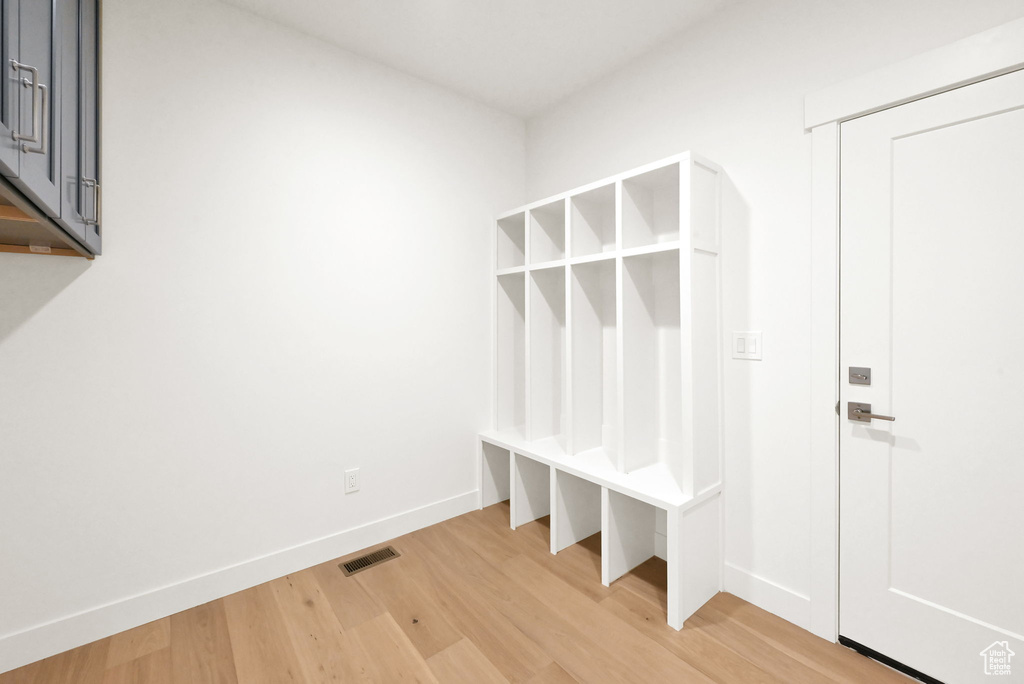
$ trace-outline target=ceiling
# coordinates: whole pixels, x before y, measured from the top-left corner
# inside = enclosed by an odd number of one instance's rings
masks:
[[[735,0],[225,0],[230,4],[325,40],[350,51],[523,117],[534,115],[565,96],[598,79]]]

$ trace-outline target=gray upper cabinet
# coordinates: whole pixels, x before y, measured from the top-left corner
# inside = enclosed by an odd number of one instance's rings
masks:
[[[0,0],[0,55],[3,79],[0,83],[0,172],[3,176],[16,177],[20,169],[21,144],[13,138],[17,127],[15,123],[20,100],[20,83],[22,76],[20,70],[14,69],[12,63],[19,55],[18,44],[19,28],[19,2],[15,0]]]
[[[8,199],[0,198],[0,205],[28,201],[28,212],[38,211],[38,221],[49,224],[47,230],[78,252],[90,256],[101,253],[101,192],[99,173],[99,97],[98,92],[99,0],[0,0],[0,55],[4,77],[0,82],[0,173],[6,180]],[[15,225],[6,228],[0,220],[0,242],[8,244],[32,244]]]
[[[100,252],[101,245],[99,229],[100,211],[100,186],[98,174],[98,85],[97,72],[98,50],[98,23],[97,0],[59,0],[60,21],[62,28],[62,91],[61,95],[63,143],[61,161],[61,209],[58,223],[96,254]]]
[[[49,217],[60,216],[60,152],[62,140],[61,121],[61,25],[57,17],[58,0],[21,0],[19,7],[18,56],[8,61],[8,69],[20,78],[11,87],[18,95],[19,101],[13,123],[12,137],[21,144],[18,174],[11,181]]]

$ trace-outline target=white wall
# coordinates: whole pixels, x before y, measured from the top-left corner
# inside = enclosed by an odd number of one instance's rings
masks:
[[[751,0],[734,6],[617,73],[580,92],[527,123],[527,194],[530,201],[691,148],[723,165],[729,177],[724,250],[726,329],[764,331],[764,361],[726,361],[726,588],[804,626],[809,623],[809,578],[811,558],[809,537],[810,249],[810,138],[801,130],[804,94],[1024,15],[1023,0],[990,0],[968,3],[957,0],[858,0],[843,2],[812,0]]]
[[[524,127],[521,121],[218,3],[195,0],[104,0],[103,54],[105,254],[95,261],[0,254],[0,671],[475,507],[475,433],[489,421],[491,217],[524,201]],[[343,495],[343,469],[361,466],[362,491]],[[339,537],[340,532],[425,506],[425,510]]]

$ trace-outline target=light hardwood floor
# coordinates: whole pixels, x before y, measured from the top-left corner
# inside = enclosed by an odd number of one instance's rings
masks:
[[[828,642],[726,593],[718,594],[677,632],[665,625],[665,564],[654,558],[608,588],[600,584],[600,541],[597,535],[554,556],[549,553],[547,519],[509,530],[507,504],[499,504],[393,540],[402,557],[346,578],[334,560],[1,675],[0,684],[285,684],[291,682],[528,682],[532,684],[584,682],[720,682],[794,684],[800,682],[910,682],[900,675],[845,648]]]

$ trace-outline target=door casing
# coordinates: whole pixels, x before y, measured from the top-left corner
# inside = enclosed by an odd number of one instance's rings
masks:
[[[811,345],[812,363],[811,414],[811,536],[810,631],[831,642],[838,640],[839,596],[839,418],[835,408],[839,399],[839,211],[840,123],[1024,68],[1024,22],[1022,18],[807,96],[805,100],[805,128],[812,136],[812,240]]]

